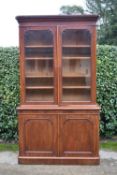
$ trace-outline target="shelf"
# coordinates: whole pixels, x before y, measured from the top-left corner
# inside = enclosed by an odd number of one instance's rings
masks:
[[[55,78],[52,76],[44,76],[32,75],[28,75],[24,77],[29,78]]]
[[[91,47],[91,45],[64,45],[61,47],[74,48],[80,48],[83,47],[81,48]]]
[[[63,86],[63,89],[90,89],[92,87],[90,86]]]
[[[68,60],[68,59],[73,60],[88,60],[92,58],[90,57],[63,57],[63,59]]]
[[[53,57],[27,57],[24,59],[29,60],[53,60]]]
[[[27,57],[24,59],[29,60],[53,60],[53,57]],[[90,57],[63,57],[63,59],[67,60],[71,59],[69,60],[88,60],[92,58]]]
[[[54,46],[52,45],[26,45],[25,48],[52,48]]]
[[[53,89],[55,87],[51,86],[26,86],[26,89],[36,89],[34,90],[41,89]]]
[[[90,75],[62,75],[63,78],[75,78],[84,77],[82,78],[89,77],[90,79]]]

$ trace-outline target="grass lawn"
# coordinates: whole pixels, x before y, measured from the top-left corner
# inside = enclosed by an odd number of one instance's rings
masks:
[[[5,143],[3,144],[4,143],[0,144],[0,151],[11,151],[15,152],[18,151],[18,145],[16,144]]]
[[[107,140],[105,141],[101,141],[100,146],[100,148],[104,150],[117,151],[117,141],[113,141]],[[14,151],[14,152],[18,151],[19,147],[18,149],[18,144],[14,144],[6,143],[3,144],[2,142],[0,145],[0,151]]]
[[[100,144],[100,148],[105,150],[116,151],[117,151],[117,141],[104,141],[103,143],[103,140]]]

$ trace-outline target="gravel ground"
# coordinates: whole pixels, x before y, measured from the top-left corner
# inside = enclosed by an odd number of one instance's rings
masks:
[[[102,149],[100,152],[101,162],[99,166],[83,166],[75,165],[76,166],[69,165],[71,166],[64,165],[66,166],[60,165],[18,165],[17,162],[17,157],[18,153],[10,152],[0,152],[0,175],[40,175],[117,175],[117,152],[102,151]]]

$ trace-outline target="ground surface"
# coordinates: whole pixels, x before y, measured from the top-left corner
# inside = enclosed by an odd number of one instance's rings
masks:
[[[117,152],[101,151],[100,150],[101,162],[99,166],[73,166],[49,165],[18,165],[17,163],[17,159],[18,153],[10,152],[0,152],[0,175],[117,175]]]

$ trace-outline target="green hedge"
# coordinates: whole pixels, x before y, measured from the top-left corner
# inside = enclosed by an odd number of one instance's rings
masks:
[[[101,114],[100,130],[102,135],[107,136],[111,136],[115,134],[117,134],[117,47],[111,46],[98,46],[97,51],[97,101],[100,105],[101,107],[101,111],[100,116]],[[16,108],[19,102],[19,73],[18,69],[19,65],[18,60],[19,53],[18,52],[18,48],[12,47],[14,48],[0,48],[0,138],[4,140],[17,140],[17,117]]]
[[[100,112],[101,119],[100,128],[101,134],[105,136],[109,136],[109,137],[115,134],[117,134],[117,47],[113,46],[98,46],[97,53],[97,102],[100,104],[101,108],[101,114]]]
[[[18,105],[19,99],[19,78],[18,73],[19,75],[18,68],[18,54],[19,56],[18,49],[14,47],[12,48],[0,48],[0,139],[7,140],[17,140],[17,121],[16,106]]]

